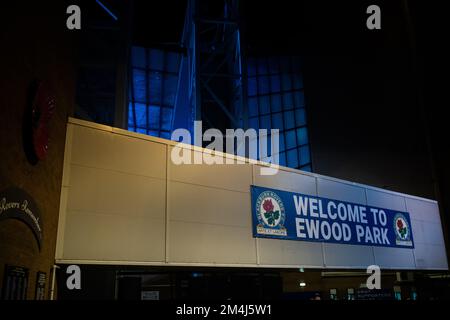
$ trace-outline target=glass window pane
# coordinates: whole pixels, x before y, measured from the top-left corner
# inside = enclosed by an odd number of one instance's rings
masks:
[[[146,64],[145,57],[145,48],[133,46],[131,50],[131,63],[133,67],[136,67],[145,68]]]
[[[304,108],[300,108],[295,110],[296,120],[297,123],[295,124],[298,126],[302,126],[306,125],[306,115],[305,110]]]
[[[249,111],[249,115],[250,117],[257,116],[259,113],[258,109],[257,98],[255,97],[253,97],[248,99]]]
[[[300,165],[304,165],[309,163],[310,161],[310,155],[309,146],[303,146],[299,148],[299,151]]]
[[[286,163],[286,154],[285,152],[281,152],[279,155],[279,164],[282,166],[287,166]]]
[[[281,132],[284,128],[282,114],[283,113],[276,113],[272,115],[273,127],[275,129],[279,129]]]
[[[152,70],[157,70],[161,71],[164,70],[164,60],[165,56],[163,51],[162,50],[154,49],[149,49],[149,68]]]
[[[149,81],[148,86],[150,102],[151,104],[160,105],[161,103],[161,97],[162,91],[161,93],[162,74],[159,72],[150,72],[149,75]]]
[[[294,105],[293,104],[293,100],[292,93],[284,93],[283,96],[283,109],[285,110],[289,109],[293,109]]]
[[[173,106],[175,102],[175,98],[178,84],[178,77],[173,75],[164,75],[164,79],[163,88],[164,88],[163,93],[164,95],[163,100],[163,104],[167,106]]]
[[[133,114],[133,110],[134,106],[132,102],[129,103],[128,112],[128,126],[129,130],[130,130],[136,126],[136,124],[134,120]]]
[[[260,128],[269,129],[271,129],[270,116],[268,115],[266,116],[264,116],[260,117],[260,122],[261,120],[260,127]]]
[[[149,109],[149,124],[150,128],[155,129],[160,129],[160,107],[158,106],[150,106]]]
[[[167,132],[163,131],[162,133],[161,131],[160,137],[166,139],[170,140],[171,136],[170,132]]]
[[[304,94],[302,91],[297,91],[294,93],[295,97],[295,106],[298,107],[305,107]]]
[[[281,90],[280,85],[280,79],[279,75],[271,75],[270,78],[271,92],[279,92]]]
[[[282,111],[281,110],[282,106],[281,95],[279,94],[273,94],[275,95],[271,95],[271,108],[272,112]]]
[[[257,83],[256,78],[249,78],[248,81],[248,94],[249,96],[253,96],[257,94]]]
[[[285,90],[292,90],[292,88],[290,76],[289,74],[283,74],[282,77],[282,89]]]
[[[304,171],[311,172],[312,172],[312,170],[311,165],[307,165],[300,168],[300,169]]]
[[[258,74],[262,75],[266,75],[268,73],[267,68],[266,60],[261,58],[258,58],[257,60],[258,70]]]
[[[262,76],[258,77],[258,94],[267,94],[270,92],[269,87],[269,80],[267,76]]]
[[[248,68],[249,76],[257,74],[253,80],[250,76],[248,80],[249,126],[255,128],[278,129],[280,133],[279,145],[280,155],[280,163],[296,168],[300,167],[302,162],[304,167],[310,165],[310,158],[308,142],[308,133],[306,127],[307,121],[304,107],[303,80],[301,73],[299,58],[294,57],[272,57],[268,58],[248,59]],[[300,149],[298,148],[300,144],[308,147]],[[255,99],[250,96],[257,96]]]
[[[139,132],[158,136],[162,127],[170,134],[173,117],[173,108],[178,87],[178,74],[180,63],[180,54],[173,52],[167,52],[157,49],[149,49],[138,47],[131,47],[131,66],[136,67],[131,70],[132,84],[129,89],[130,99],[134,100],[135,104],[129,104],[129,125],[133,128],[137,126],[141,129]],[[136,112],[136,123],[134,123],[133,105]],[[162,106],[170,107],[161,111]]]
[[[297,129],[297,141],[299,145],[303,145],[308,143],[308,136],[306,127],[302,127]]]
[[[136,126],[139,127],[145,128],[147,125],[147,120],[146,105],[144,104],[139,103],[135,103],[136,119]]]
[[[298,149],[294,149],[287,152],[287,158],[288,166],[293,168],[297,168],[298,167],[297,150]]]
[[[285,144],[284,133],[280,133],[279,138],[279,148],[280,152],[285,150]]]
[[[179,54],[178,54],[174,52],[167,52],[166,55],[166,67],[167,71],[172,72],[178,72],[179,70]]]
[[[145,102],[146,100],[146,93],[145,88],[146,82],[145,77],[145,73],[143,70],[133,69],[132,73],[133,73],[133,89],[134,96],[130,98],[134,98],[134,101]]]
[[[249,118],[249,127],[255,129],[259,129],[258,122],[258,118],[256,117],[252,118]]]
[[[259,99],[259,105],[260,109],[259,110],[261,115],[270,113],[270,103],[269,96],[261,96]]]
[[[294,112],[292,111],[286,111],[288,112],[284,112],[284,116],[286,129],[293,129],[295,127],[295,123]]]
[[[286,148],[288,149],[296,147],[296,143],[295,130],[290,130],[286,132]]]
[[[162,108],[162,124],[161,129],[164,130],[170,131],[171,130],[172,118],[173,110],[168,108]]]
[[[268,59],[269,67],[269,73],[272,74],[279,74],[279,65],[278,58],[270,58]]]

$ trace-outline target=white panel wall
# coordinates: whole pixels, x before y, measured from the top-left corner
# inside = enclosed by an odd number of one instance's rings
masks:
[[[413,249],[374,247],[375,263],[383,268],[411,269],[415,269],[415,263]],[[378,191],[374,190],[366,189],[367,199],[367,205],[395,210],[403,211],[403,212],[407,211],[404,197],[385,192]],[[416,229],[412,228],[414,235]],[[411,214],[411,220],[413,217]]]
[[[254,184],[262,187],[266,187],[288,191],[302,193],[308,195],[317,196],[316,183],[316,178],[311,174],[306,173],[302,174],[293,173],[293,171],[285,171],[279,170],[276,175],[261,175],[261,166],[255,165],[253,169],[254,179]]]
[[[193,165],[176,165],[168,161],[169,182],[168,207],[168,216],[169,232],[167,261],[173,263],[236,264],[256,264],[255,241],[248,232],[252,225],[251,217],[246,213],[250,210],[250,204],[247,200],[249,196],[251,180],[251,168],[250,164],[230,165],[219,165],[215,166],[203,164]],[[198,157],[202,152],[195,152]]]
[[[364,268],[375,263],[374,257],[373,248],[369,246],[343,245],[328,243],[323,243],[325,266],[332,268],[333,267],[345,267],[349,265]],[[322,178],[317,178],[317,184],[318,196],[326,198],[335,199],[366,205],[366,196],[364,188],[350,184],[346,184],[321,177]]]
[[[405,197],[405,201],[407,210],[410,213],[415,247],[414,252],[416,267],[420,269],[446,269],[448,268],[446,256],[441,251],[445,251],[445,247],[439,212],[438,205],[435,203]]]
[[[71,260],[128,261],[156,261],[163,262],[165,258],[165,239],[166,145],[116,134],[108,131],[77,125],[69,125],[69,140],[66,147],[71,149],[65,156],[63,189],[61,201],[61,215],[63,223],[58,233],[58,241],[57,258]]]
[[[286,168],[271,176],[260,175],[260,166],[247,163],[236,165],[174,165],[170,159],[173,142],[70,118],[67,132],[56,257],[57,262],[117,264],[279,267],[350,268],[364,268],[374,263],[388,269],[448,269],[444,241],[436,202]],[[253,238],[250,190],[251,184],[260,186],[408,212],[411,216],[415,249],[404,249]]]

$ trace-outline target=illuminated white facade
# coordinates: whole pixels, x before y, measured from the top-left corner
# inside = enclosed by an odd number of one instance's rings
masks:
[[[175,142],[70,118],[67,131],[56,257],[57,263],[95,264],[260,267],[297,268],[346,268],[359,269],[374,264],[386,269],[433,270],[448,270],[444,241],[437,201],[435,201],[282,167],[275,176],[260,175],[260,164],[218,165],[174,165],[169,158]],[[256,238],[252,237],[252,223],[250,185],[255,185],[405,212],[410,214],[414,239],[415,249],[366,246]]]

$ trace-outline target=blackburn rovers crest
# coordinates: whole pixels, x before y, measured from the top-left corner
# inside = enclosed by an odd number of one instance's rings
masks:
[[[394,218],[393,221],[393,225],[394,231],[396,238],[396,245],[412,246],[411,235],[411,230],[408,222],[404,215],[400,213],[397,213]]]
[[[287,231],[284,225],[285,221],[285,208],[283,203],[281,199],[275,192],[269,191],[264,191],[258,196],[255,207],[256,211],[256,215],[258,220],[258,224],[256,228],[258,234],[278,236],[287,236]]]

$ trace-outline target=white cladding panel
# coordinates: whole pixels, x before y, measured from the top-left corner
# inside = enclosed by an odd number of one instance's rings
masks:
[[[416,269],[448,269],[447,259],[445,253],[445,248],[441,245],[432,245],[420,244],[416,246],[414,251],[416,262]]]
[[[322,244],[317,242],[307,242],[288,240],[267,239],[259,238],[258,239],[260,262],[261,265],[274,265],[299,266],[304,267],[319,268],[323,267],[323,259]]]
[[[413,269],[415,268],[415,262],[413,253],[413,249],[377,247],[374,247],[375,264],[380,266],[382,268],[390,268]],[[366,189],[367,199],[367,205],[376,207],[385,208],[393,210],[403,211],[403,212],[407,211],[404,197],[390,193],[374,190]],[[414,227],[412,229],[414,234],[415,232]]]
[[[414,253],[416,265],[417,269],[448,269],[447,260],[445,250],[445,245],[438,206],[437,203],[429,202],[405,197],[405,201],[407,210],[410,214],[412,221],[412,227],[415,246]]]
[[[339,244],[333,243],[323,243],[324,248],[325,266],[329,268],[349,267],[358,268],[367,268],[367,266],[375,264],[374,261],[374,256],[373,252],[372,247],[368,246],[346,245]]]
[[[166,145],[116,134],[109,131],[69,124],[70,135],[66,147],[66,154],[64,166],[65,176],[61,199],[60,218],[64,223],[59,223],[57,259],[74,260],[119,261],[165,261],[165,244]]]
[[[405,269],[415,269],[415,265],[413,253],[413,250],[409,249],[398,248],[388,247],[374,247],[374,252],[376,264],[382,268]]]
[[[392,210],[396,210],[406,212],[406,207],[405,198],[401,196],[389,193],[371,189],[366,189],[367,201],[367,205],[375,207],[387,208]]]
[[[192,184],[206,186],[210,188],[221,188],[227,190],[231,190],[249,193],[252,179],[252,167],[248,164],[243,164],[235,165],[231,164],[215,165],[200,164],[184,165],[177,165],[170,161],[168,161],[169,171],[169,180],[181,182],[188,184]],[[192,151],[192,154],[201,155],[202,152]],[[172,154],[173,147],[170,146],[169,149]]]
[[[343,245],[328,243],[323,243],[325,266],[330,268],[335,267],[361,267],[365,268],[370,265],[374,264],[374,257],[373,248],[369,246]],[[320,177],[322,178],[317,178],[317,188],[319,197],[335,199],[366,205],[366,198],[365,189],[361,187],[332,180]]]
[[[317,177],[317,195],[320,197],[334,199],[338,199],[342,201],[346,201],[364,205],[366,204],[366,200],[365,189],[361,187],[353,185],[349,183],[344,183],[321,177]]]
[[[77,212],[67,211],[64,245],[63,258],[69,260],[119,261],[164,261],[164,239],[164,220],[147,217],[116,215],[110,215],[91,212]]]
[[[183,262],[220,264],[229,263],[256,264],[255,241],[252,237],[252,229],[251,216],[246,213],[250,211],[249,192],[231,191],[223,189],[170,181],[168,203],[169,234],[168,249],[168,262],[183,263]]]
[[[253,184],[259,186],[288,191],[292,192],[296,192],[308,195],[317,196],[316,185],[316,178],[313,176],[308,174],[296,173],[288,171],[279,170],[277,174],[273,175],[262,175],[261,172],[262,167],[258,165],[253,165],[253,175],[254,177]]]
[[[395,269],[447,269],[444,241],[436,202],[381,190],[335,179],[283,168],[274,176],[261,175],[261,166],[247,163],[238,165],[176,165],[169,159],[175,143],[169,141],[150,137],[70,118],[67,131],[56,260],[92,263],[226,266],[344,268],[364,268],[372,264]],[[405,249],[253,238],[250,190],[251,184],[260,186],[407,212],[411,215],[415,249]]]

